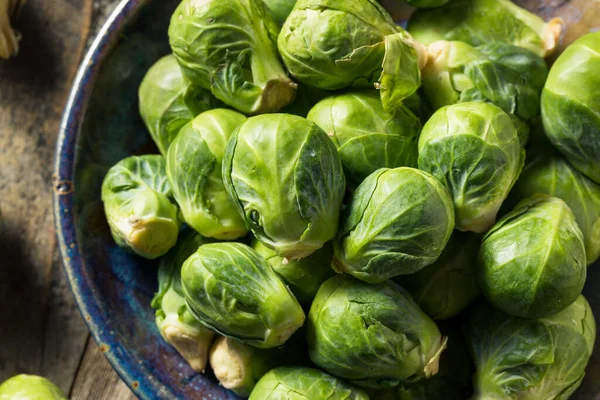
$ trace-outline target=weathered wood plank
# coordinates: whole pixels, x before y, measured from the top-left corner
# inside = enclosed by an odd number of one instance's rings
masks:
[[[28,0],[15,27],[23,33],[19,56],[9,61],[0,61],[0,153],[2,157],[2,173],[0,177],[0,205],[3,217],[2,236],[0,247],[0,313],[3,319],[0,337],[0,381],[21,371],[49,376],[64,390],[69,391],[88,335],[63,276],[58,259],[51,207],[52,175],[54,147],[63,106],[89,31],[91,0],[78,1],[68,0]]]
[[[99,400],[135,400],[136,397],[114,371],[104,356],[99,349],[95,341],[90,338],[80,367],[76,377],[70,399],[75,400],[86,400],[90,399]]]

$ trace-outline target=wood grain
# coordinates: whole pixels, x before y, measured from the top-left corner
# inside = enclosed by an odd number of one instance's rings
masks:
[[[71,400],[87,400],[91,398],[95,400],[134,400],[136,397],[114,371],[98,347],[94,340],[90,338],[80,367],[77,374],[71,395]]]
[[[23,33],[19,56],[9,61],[0,61],[0,152],[2,159],[2,171],[0,181],[0,207],[3,216],[0,246],[0,314],[3,320],[0,335],[0,381],[20,372],[36,373],[47,376],[67,392],[70,390],[88,335],[67,285],[58,259],[51,207],[52,171],[55,143],[62,111],[89,29],[91,10],[91,0],[28,0],[14,26]]]

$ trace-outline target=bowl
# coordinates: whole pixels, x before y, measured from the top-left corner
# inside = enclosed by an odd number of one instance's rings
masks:
[[[138,397],[145,399],[238,399],[235,395],[221,387],[210,373],[200,374],[191,369],[172,347],[165,343],[156,327],[150,301],[157,288],[156,273],[157,263],[139,258],[120,249],[113,242],[104,215],[100,194],[102,179],[112,165],[126,156],[157,152],[138,113],[137,89],[145,73],[152,63],[169,52],[167,29],[170,15],[178,4],[178,0],[123,0],[108,19],[82,62],[67,103],[58,138],[54,182],[54,211],[61,255],[67,277],[81,312],[95,340],[116,371]],[[585,380],[575,399],[600,398],[600,345],[597,345]],[[590,267],[585,293],[600,317],[600,291],[592,289],[600,287],[600,265]],[[529,3],[544,3],[534,0]]]

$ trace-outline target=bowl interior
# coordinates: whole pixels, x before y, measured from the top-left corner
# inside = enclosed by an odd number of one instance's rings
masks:
[[[161,337],[154,323],[154,313],[149,302],[157,288],[156,275],[157,263],[141,259],[118,248],[113,242],[105,219],[100,196],[101,180],[111,166],[126,156],[157,152],[138,113],[137,89],[145,73],[152,63],[168,52],[167,29],[170,16],[177,4],[178,0],[129,0],[121,3],[106,29],[100,35],[84,63],[67,108],[58,145],[55,208],[60,244],[66,271],[81,310],[95,338],[117,371],[140,398],[234,399],[238,397],[219,386],[213,376],[196,373]],[[585,381],[576,398],[589,399],[600,395],[600,345],[596,347]],[[585,293],[593,307],[600,313],[600,291],[592,289],[600,286],[599,263],[590,267]]]

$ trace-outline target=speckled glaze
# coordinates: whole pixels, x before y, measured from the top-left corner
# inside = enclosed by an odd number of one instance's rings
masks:
[[[154,312],[150,307],[150,301],[157,288],[156,275],[157,263],[141,259],[118,248],[113,242],[104,216],[100,195],[102,179],[110,166],[128,155],[153,153],[157,152],[139,116],[137,100],[137,88],[149,66],[168,51],[167,28],[170,16],[179,0],[123,0],[104,26],[81,65],[66,107],[57,144],[54,183],[54,211],[58,238],[65,271],[82,314],[92,334],[114,368],[140,399],[235,399],[239,398],[220,387],[210,373],[203,375],[192,370],[176,351],[162,340],[154,322]],[[574,399],[600,399],[600,344],[598,342],[584,382]],[[600,318],[600,263],[589,267],[588,281],[584,292]]]

